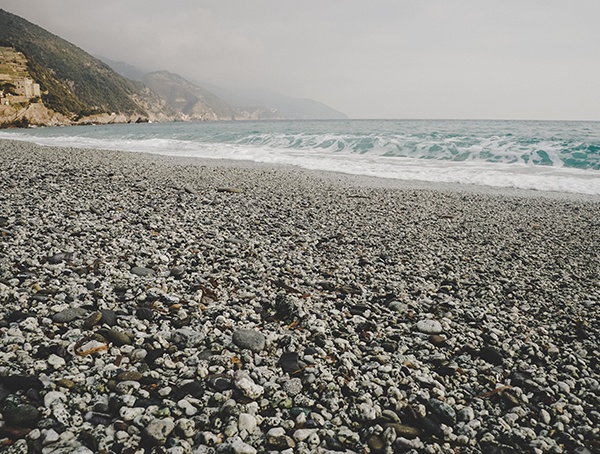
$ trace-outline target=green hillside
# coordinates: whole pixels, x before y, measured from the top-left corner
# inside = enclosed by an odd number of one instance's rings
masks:
[[[13,47],[27,57],[29,74],[40,85],[43,103],[48,107],[67,116],[80,117],[97,113],[109,113],[113,112],[145,116],[146,112],[132,100],[131,96],[139,93],[139,88],[131,81],[119,75],[108,66],[67,41],[17,16],[0,9],[0,46]]]

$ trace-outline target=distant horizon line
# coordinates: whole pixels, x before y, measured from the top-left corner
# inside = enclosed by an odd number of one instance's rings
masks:
[[[328,119],[320,119],[316,118],[312,119],[267,119],[245,120],[232,120],[238,122],[267,122],[290,121],[490,121],[507,122],[511,121],[530,122],[600,122],[600,119],[526,119],[492,118],[417,118],[367,118],[356,118],[348,117],[350,118]],[[207,120],[220,122],[233,121],[231,120]]]

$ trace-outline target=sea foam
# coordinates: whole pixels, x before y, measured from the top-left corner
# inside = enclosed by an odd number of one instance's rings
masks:
[[[371,121],[321,121],[179,123],[48,128],[2,131],[0,137],[32,141],[44,145],[82,147],[218,159],[248,160],[262,163],[292,165],[315,170],[323,170],[385,178],[504,187],[590,194],[600,194],[600,122],[456,121]]]

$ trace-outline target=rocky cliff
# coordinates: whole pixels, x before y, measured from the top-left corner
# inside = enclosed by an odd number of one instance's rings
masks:
[[[251,120],[278,119],[345,118],[345,115],[315,101],[294,99],[280,96],[265,103],[254,100],[244,104],[233,101],[226,101],[212,92],[198,86],[175,74],[165,71],[144,74],[127,64],[128,76],[139,80],[131,80],[104,62],[63,39],[20,17],[0,9],[0,127],[22,127],[30,125],[67,125],[96,123],[100,124],[156,121]],[[250,106],[256,107],[233,107],[232,104]]]
[[[0,9],[0,46],[7,51],[0,54],[0,79],[14,86],[20,80],[28,79],[39,86],[39,96],[16,100],[4,98],[0,124],[22,126],[29,124],[83,124],[93,122],[129,122],[168,119],[174,119],[174,112],[160,98],[145,87],[119,75],[107,65],[70,43],[38,26]],[[20,73],[10,71],[17,64],[9,57],[11,53],[18,56]],[[12,97],[18,94],[7,93]]]

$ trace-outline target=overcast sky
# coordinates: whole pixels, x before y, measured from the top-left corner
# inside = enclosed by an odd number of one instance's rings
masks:
[[[319,100],[355,118],[587,119],[600,121],[600,0],[193,0],[105,0],[96,2],[76,0],[0,0],[0,7],[37,24],[83,48],[87,52],[152,70],[166,69],[190,79],[205,81],[230,89],[264,88],[291,96]]]

